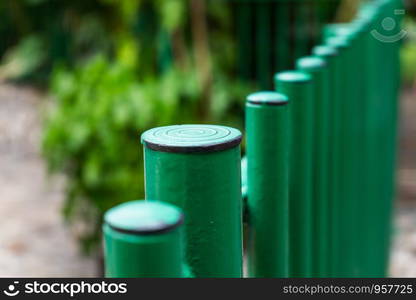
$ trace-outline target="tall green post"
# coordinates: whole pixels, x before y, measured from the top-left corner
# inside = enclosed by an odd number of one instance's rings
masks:
[[[248,271],[250,277],[288,277],[288,249],[289,245],[288,240],[289,217],[288,204],[288,158],[289,138],[288,99],[285,95],[274,92],[258,92],[248,96],[246,103],[246,122],[247,146],[246,150],[248,173],[248,205],[250,229],[248,247]]]
[[[289,109],[290,136],[289,159],[289,277],[310,277],[312,273],[312,206],[311,200],[312,182],[311,178],[312,174],[312,161],[313,145],[312,141],[313,115],[313,90],[311,76],[305,72],[297,71],[286,71],[275,74],[276,91],[286,94],[290,100]]]
[[[355,62],[354,67],[355,87],[356,93],[354,104],[356,108],[354,113],[357,126],[355,126],[355,135],[356,139],[353,144],[360,145],[359,155],[357,155],[356,171],[353,175],[356,180],[358,195],[356,196],[358,205],[355,225],[356,224],[358,239],[357,243],[359,247],[357,261],[357,271],[356,276],[361,277],[365,276],[367,267],[369,260],[366,253],[370,254],[372,247],[370,241],[366,235],[369,227],[374,225],[369,224],[374,208],[371,202],[371,195],[369,192],[372,178],[371,169],[368,164],[374,154],[370,149],[369,144],[368,126],[367,125],[369,113],[372,110],[370,104],[371,100],[369,96],[372,88],[369,84],[370,80],[370,71],[369,62],[373,54],[369,52],[367,40],[369,22],[364,19],[359,20],[355,19],[350,25],[355,34],[355,42],[354,49],[356,53],[354,60]]]
[[[338,121],[337,112],[338,112],[340,92],[339,87],[339,73],[340,71],[338,57],[338,50],[332,46],[324,45],[317,45],[312,50],[313,54],[325,60],[328,76],[327,77],[329,92],[328,90],[327,116],[326,116],[328,125],[327,138],[328,155],[327,156],[327,188],[326,188],[328,208],[327,209],[328,214],[327,218],[328,226],[328,246],[327,261],[328,259],[326,276],[332,278],[334,274],[335,260],[337,256],[335,243],[338,231],[337,224],[338,221],[336,217],[338,193],[338,168],[337,159],[338,141],[339,137],[338,132]]]
[[[343,76],[344,90],[343,92],[344,96],[342,108],[342,133],[343,137],[342,150],[342,179],[343,191],[341,200],[342,206],[340,218],[342,242],[341,249],[343,256],[341,263],[342,269],[340,274],[344,277],[358,277],[360,272],[360,233],[361,229],[358,221],[362,218],[360,207],[363,201],[361,184],[363,172],[360,167],[360,160],[364,151],[362,138],[363,128],[363,113],[365,106],[363,103],[365,94],[363,93],[361,75],[364,69],[360,63],[362,52],[359,41],[359,33],[353,24],[348,23],[346,24],[337,24],[327,27],[335,37],[328,39],[328,42],[339,39],[347,41],[348,45],[341,54],[344,58]],[[357,222],[350,222],[356,218]]]
[[[391,231],[392,203],[394,196],[394,175],[397,114],[397,80],[399,80],[397,51],[404,33],[400,28],[397,18],[401,14],[395,15],[403,8],[401,1],[390,1],[378,1],[376,5],[370,5],[365,8],[372,14],[370,36],[371,44],[371,62],[374,66],[372,77],[374,90],[372,94],[372,113],[370,121],[372,139],[372,149],[377,149],[371,161],[374,170],[373,185],[377,187],[372,189],[373,197],[373,203],[377,203],[373,211],[373,225],[370,232],[372,243],[378,246],[381,250],[376,254],[370,257],[370,276],[386,276],[387,272]]]
[[[186,234],[186,260],[194,277],[242,277],[242,202],[241,197],[240,150],[239,146],[242,136],[238,130],[230,127],[209,125],[175,125],[150,129],[141,135],[144,146],[145,182],[146,198],[159,200],[174,204],[183,209],[186,216],[185,226]]]
[[[377,142],[378,138],[379,126],[380,106],[383,95],[381,86],[384,84],[380,81],[380,76],[384,76],[384,72],[380,72],[380,68],[382,68],[384,63],[379,51],[379,42],[373,35],[374,25],[380,21],[378,15],[379,6],[380,2],[369,2],[364,5],[356,18],[355,23],[363,27],[363,49],[362,54],[364,58],[364,71],[366,76],[365,101],[363,101],[364,117],[363,135],[364,134],[363,152],[362,154],[366,160],[365,176],[366,176],[365,194],[366,200],[361,203],[361,214],[363,217],[361,224],[361,236],[360,240],[362,260],[361,261],[361,277],[377,277],[384,276],[383,272],[379,272],[381,259],[383,258],[382,251],[374,251],[374,246],[381,250],[380,239],[380,228],[382,223],[379,211],[382,206],[380,199],[380,192],[382,183],[379,181],[380,175],[379,165],[385,160],[381,154],[382,150]]]
[[[313,188],[312,208],[313,222],[313,264],[312,273],[313,277],[329,277],[329,255],[330,243],[329,239],[330,233],[330,223],[329,216],[330,212],[329,193],[328,187],[329,181],[328,171],[330,148],[329,117],[331,113],[329,99],[329,74],[326,61],[324,59],[314,56],[310,56],[297,59],[297,68],[302,71],[308,72],[312,75],[314,88],[314,110],[313,151],[312,176],[313,180],[312,184]]]
[[[132,201],[117,206],[107,211],[104,217],[104,223],[103,227],[104,237],[105,269],[106,277],[125,278],[150,277],[184,277],[185,271],[183,264],[183,238],[181,226],[183,219],[183,215],[180,209],[170,204],[153,201]]]

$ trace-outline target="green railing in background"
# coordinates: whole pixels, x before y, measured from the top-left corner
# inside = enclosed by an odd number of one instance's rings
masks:
[[[297,70],[279,72],[281,68],[258,60],[243,64],[242,71],[252,74],[251,65],[268,81],[274,79],[270,74],[279,71],[274,77],[276,91],[253,93],[246,100],[246,156],[240,165],[240,132],[228,127],[209,125],[177,125],[151,129],[142,135],[145,153],[146,198],[163,202],[128,203],[110,210],[106,215],[104,227],[107,276],[114,277],[382,277],[387,275],[394,187],[399,76],[399,41],[391,41],[392,28],[386,25],[386,20],[399,25],[402,7],[400,0],[373,0],[365,3],[351,23],[334,24],[324,27],[321,44],[311,48],[311,56],[295,58],[298,54],[285,43],[269,48],[268,35],[278,35],[267,21],[259,18],[255,28],[264,27],[255,36],[257,41],[245,42],[252,46],[242,50],[251,58],[254,45],[263,52],[279,50],[295,55],[289,61]],[[245,243],[248,273],[243,275],[242,234],[243,210],[247,212],[248,235]],[[266,14],[277,13],[260,8],[256,13]],[[239,14],[255,13],[248,7]],[[184,214],[184,226],[180,226],[181,210]]]
[[[328,20],[332,20],[339,5],[340,0],[230,0],[234,13],[233,18],[236,36],[238,64],[238,73],[241,78],[256,81],[261,89],[271,89],[273,85],[273,75],[277,72],[294,68],[296,59],[308,54],[312,46],[320,40],[322,27]]]

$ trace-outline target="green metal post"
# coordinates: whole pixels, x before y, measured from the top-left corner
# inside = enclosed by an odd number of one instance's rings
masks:
[[[370,92],[369,80],[370,72],[368,63],[372,54],[369,51],[367,40],[369,21],[362,19],[360,20],[356,19],[351,23],[351,27],[355,32],[355,48],[356,54],[354,60],[356,61],[354,74],[356,78],[355,81],[356,93],[354,104],[357,109],[355,111],[356,116],[355,120],[357,125],[354,134],[356,138],[355,144],[360,146],[359,156],[357,156],[356,171],[353,175],[356,180],[358,194],[357,201],[359,209],[357,209],[356,222],[359,249],[357,252],[357,262],[358,268],[356,276],[361,277],[365,276],[368,262],[366,257],[366,253],[370,253],[372,246],[367,242],[366,233],[368,226],[369,216],[373,210],[370,199],[371,195],[369,192],[371,181],[371,171],[368,164],[370,160],[369,156],[374,155],[370,149],[368,142],[370,141],[368,134],[368,115],[371,110],[370,103]],[[367,246],[370,251],[367,251]]]
[[[386,193],[388,205],[387,203],[388,210],[386,226],[386,235],[387,235],[385,251],[385,265],[386,274],[389,263],[392,235],[392,224],[394,203],[396,196],[396,175],[397,153],[398,116],[399,108],[399,100],[401,80],[400,63],[400,51],[404,36],[400,36],[395,42],[391,43],[389,57],[390,67],[389,72],[393,81],[393,82],[386,81],[390,84],[390,91],[387,111],[389,114],[389,122],[390,126],[389,135],[390,144],[388,148],[388,154],[386,178],[386,183],[387,191]],[[405,32],[401,27],[404,15],[404,1],[398,0],[391,0],[388,11],[395,21],[395,33],[399,35]]]
[[[182,211],[170,204],[153,201],[132,201],[117,206],[106,212],[103,225],[105,253],[105,269],[107,277],[125,278],[130,277],[184,277],[183,258],[182,231],[181,226],[183,218]]]
[[[276,24],[275,27],[275,39],[274,46],[277,51],[277,55],[275,52],[275,60],[276,70],[281,71],[291,67],[294,57],[294,49],[293,47],[294,41],[293,41],[295,33],[293,31],[294,26],[292,26],[291,12],[291,8],[292,4],[290,0],[280,0],[276,2],[275,19]]]
[[[361,165],[362,154],[364,150],[361,146],[363,145],[363,129],[364,107],[363,103],[365,95],[362,89],[362,84],[363,80],[361,76],[364,71],[361,59],[363,54],[360,45],[359,33],[353,23],[337,24],[327,27],[335,37],[347,40],[349,45],[344,52],[345,59],[344,72],[345,75],[343,80],[345,84],[343,110],[343,124],[342,128],[343,132],[343,176],[342,180],[344,187],[343,199],[344,207],[341,218],[344,239],[342,247],[349,255],[342,260],[345,262],[342,275],[346,277],[358,277],[361,272],[360,257],[361,248],[360,241],[360,235],[361,229],[358,222],[351,222],[353,219],[358,220],[362,219],[361,203],[367,199],[363,197],[363,189],[361,182],[364,180]]]
[[[312,161],[311,161],[313,149],[312,144],[313,110],[313,91],[312,87],[311,76],[305,72],[295,71],[286,71],[275,74],[275,80],[277,91],[286,94],[290,100],[289,108],[290,136],[291,141],[289,149],[289,258],[289,277],[310,277],[312,273],[312,216],[311,189]]]
[[[269,89],[272,85],[271,79],[272,75],[272,63],[271,65],[272,57],[272,43],[270,39],[271,35],[271,27],[272,19],[271,10],[272,6],[270,2],[266,1],[264,2],[256,2],[256,41],[255,45],[256,49],[256,79],[259,85],[263,89]]]
[[[352,235],[354,231],[351,228],[353,218],[354,210],[353,200],[348,193],[348,181],[346,177],[349,160],[346,150],[346,139],[348,135],[346,128],[346,114],[350,92],[350,77],[351,79],[349,64],[351,64],[348,51],[350,46],[349,42],[345,38],[337,37],[327,38],[327,44],[336,48],[339,54],[336,58],[338,66],[337,68],[338,84],[338,99],[335,99],[334,119],[336,120],[334,124],[334,134],[336,137],[336,143],[334,146],[333,162],[335,166],[334,180],[336,180],[336,193],[333,200],[333,214],[334,226],[337,230],[333,232],[332,241],[333,239],[334,263],[333,276],[338,277],[348,277],[352,276],[351,266],[353,266],[354,249],[352,241],[356,238]]]
[[[390,234],[389,227],[390,223],[389,220],[391,209],[390,189],[389,184],[386,180],[389,171],[387,165],[390,160],[389,153],[389,148],[391,147],[390,134],[391,126],[389,116],[391,107],[389,104],[391,93],[392,80],[388,78],[392,75],[389,69],[389,61],[390,55],[389,51],[391,44],[377,37],[377,42],[379,70],[378,76],[380,96],[377,102],[377,139],[379,161],[378,170],[378,206],[375,210],[377,217],[378,244],[380,247],[380,254],[379,259],[375,265],[375,272],[385,278],[387,270],[387,252]],[[387,16],[385,11],[386,1],[380,1],[380,5],[378,11],[378,20],[374,25],[374,30],[382,34],[386,33],[382,25],[383,22]],[[383,76],[380,74],[390,74],[390,76]],[[393,16],[393,12],[387,14]]]
[[[328,262],[326,274],[327,277],[332,277],[335,264],[334,260],[337,256],[335,252],[335,242],[334,237],[338,234],[336,213],[338,194],[337,188],[338,184],[336,154],[338,142],[337,139],[339,138],[337,128],[338,119],[336,115],[339,102],[339,72],[339,66],[337,58],[338,52],[334,47],[323,45],[318,45],[313,48],[312,53],[326,61],[328,74],[327,78],[329,91],[326,111],[327,125],[328,127],[326,132],[328,141],[327,142],[327,168],[327,186],[326,190],[328,202],[328,206],[327,210],[328,214],[328,249],[327,258]]]
[[[329,221],[329,216],[328,173],[328,158],[330,153],[329,148],[330,146],[329,141],[330,137],[329,130],[329,117],[330,113],[329,109],[330,105],[329,100],[329,75],[326,60],[315,56],[308,57],[303,57],[297,60],[297,68],[302,71],[308,72],[312,75],[314,88],[314,112],[313,139],[314,143],[312,168],[313,172],[312,190],[313,232],[314,247],[313,252],[313,264],[312,273],[313,277],[328,277],[329,251],[329,230],[330,226]]]
[[[379,102],[382,97],[380,86],[380,68],[382,64],[380,54],[378,50],[379,41],[375,39],[372,32],[374,24],[378,22],[378,9],[375,1],[364,6],[360,12],[358,18],[369,23],[364,36],[364,46],[366,59],[365,64],[367,79],[366,101],[364,103],[366,107],[366,113],[364,126],[365,142],[363,155],[367,158],[366,169],[366,192],[367,200],[362,203],[362,213],[364,217],[362,225],[362,235],[361,242],[362,246],[361,253],[363,257],[362,262],[363,267],[361,276],[366,277],[379,277],[384,275],[378,271],[382,255],[380,251],[374,251],[374,246],[381,250],[380,239],[380,219],[378,210],[381,204],[380,195],[379,166],[381,162],[380,149],[377,141],[378,129]]]
[[[146,198],[160,200],[177,205],[184,210],[186,217],[185,225],[186,235],[186,259],[195,277],[242,277],[242,219],[240,159],[240,150],[241,134],[238,130],[229,127],[209,125],[176,125],[156,128],[147,131],[141,136],[144,147],[145,175],[145,184]]]
[[[308,50],[309,45],[310,33],[304,29],[311,25],[310,22],[310,18],[309,14],[310,14],[308,5],[310,4],[309,1],[289,1],[291,6],[294,11],[293,15],[294,21],[292,25],[294,29],[294,60],[295,60],[307,54],[309,49]]]
[[[234,5],[236,13],[236,30],[238,50],[237,58],[238,60],[238,72],[240,77],[245,80],[251,80],[253,73],[253,63],[254,53],[253,49],[255,42],[253,39],[252,29],[253,15],[253,4],[248,1],[239,1],[231,4]]]
[[[379,5],[376,8],[375,17],[371,33],[374,39],[374,53],[378,71],[376,77],[379,84],[377,98],[375,102],[375,113],[374,117],[376,132],[375,144],[378,150],[378,163],[375,167],[377,171],[377,181],[379,188],[376,192],[375,200],[378,204],[376,211],[376,220],[377,228],[374,228],[377,241],[375,241],[381,250],[379,255],[374,258],[373,272],[379,276],[386,276],[387,272],[390,244],[392,211],[393,207],[396,133],[397,113],[397,80],[400,78],[397,67],[398,63],[397,52],[398,46],[403,37],[403,33],[400,29],[397,18],[396,11],[403,8],[401,2],[390,1],[379,1]]]
[[[247,163],[248,171],[248,204],[250,231],[248,247],[248,269],[250,277],[288,277],[288,230],[289,224],[288,213],[288,150],[289,146],[288,109],[288,99],[285,95],[274,92],[258,92],[248,96],[246,104]]]
[[[372,236],[373,245],[376,245],[381,250],[371,258],[372,264],[371,273],[378,277],[382,277],[386,276],[386,251],[388,238],[390,234],[386,231],[388,214],[391,209],[388,206],[389,202],[386,197],[386,182],[385,182],[387,154],[386,150],[390,146],[386,138],[388,135],[388,120],[386,117],[386,108],[388,93],[388,86],[392,83],[386,81],[384,74],[388,74],[386,67],[388,64],[388,54],[385,50],[390,46],[376,34],[383,32],[381,26],[385,16],[383,9],[384,4],[380,0],[375,8],[375,17],[372,25],[373,46],[373,50],[375,69],[374,78],[378,84],[377,89],[374,93],[373,106],[373,150],[377,149],[373,163],[375,184],[375,188],[373,191],[373,218],[374,223],[372,232]]]

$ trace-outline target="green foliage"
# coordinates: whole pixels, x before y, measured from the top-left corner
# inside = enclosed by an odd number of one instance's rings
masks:
[[[141,152],[139,134],[145,129],[158,124],[167,124],[178,120],[178,116],[186,122],[193,122],[193,108],[198,96],[198,88],[192,75],[171,69],[158,80],[149,79],[139,85],[133,72],[119,63],[111,63],[100,55],[88,62],[85,66],[71,70],[57,68],[52,76],[51,91],[56,97],[56,103],[48,113],[44,137],[44,153],[48,160],[52,171],[65,171],[69,179],[65,215],[70,218],[76,216],[76,222],[88,221],[88,231],[81,234],[87,248],[96,240],[99,227],[99,216],[108,208],[120,202],[143,196],[143,178]],[[91,219],[79,220],[80,215]]]
[[[156,78],[147,78],[140,83],[136,78],[136,74],[130,69],[117,62],[110,62],[102,56],[98,56],[82,67],[71,70],[64,68],[57,68],[52,76],[51,91],[55,96],[56,102],[48,112],[45,127],[43,150],[52,171],[65,171],[68,177],[67,200],[64,212],[70,220],[86,223],[87,231],[81,232],[80,238],[87,250],[97,241],[100,223],[100,217],[104,211],[120,202],[143,197],[143,173],[142,150],[139,140],[140,134],[146,129],[156,126],[177,123],[197,123],[197,105],[200,92],[195,74],[172,68]],[[216,119],[220,120],[228,107],[230,96],[225,90],[227,85],[219,80],[214,89],[215,94],[212,109]]]
[[[46,109],[42,149],[51,172],[64,172],[67,178],[66,200],[64,210],[65,217],[75,228],[85,250],[93,250],[99,239],[102,213],[108,208],[120,202],[143,197],[143,173],[142,150],[139,139],[141,133],[150,127],[172,124],[210,122],[242,127],[242,99],[253,87],[249,84],[241,84],[232,76],[235,65],[235,46],[231,34],[230,12],[228,2],[216,1],[202,2],[202,19],[189,0],[23,0],[19,1],[0,1],[0,31],[2,38],[0,46],[0,77],[15,80],[26,80],[48,85],[53,101]],[[209,30],[208,35],[202,40],[194,28]]]
[[[28,76],[40,68],[41,65],[45,62],[46,56],[44,52],[44,44],[41,38],[31,35],[24,38],[17,46],[13,47],[6,53],[4,58],[2,67],[0,69],[0,78],[16,79],[23,78]]]

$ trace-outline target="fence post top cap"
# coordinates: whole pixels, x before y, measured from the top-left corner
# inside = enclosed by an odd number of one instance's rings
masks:
[[[329,57],[336,56],[338,53],[337,49],[334,47],[330,45],[317,45],[319,46],[315,46],[312,51],[314,55],[325,57]]]
[[[326,42],[330,45],[336,48],[347,48],[351,45],[350,44],[348,40],[345,36],[334,36],[326,39]]]
[[[307,73],[302,71],[298,71],[292,70],[294,71],[286,71],[280,72],[275,75],[275,81],[285,82],[298,83],[305,83],[311,81],[311,76]]]
[[[302,57],[297,60],[296,64],[298,68],[304,71],[313,71],[311,72],[318,71],[324,69],[327,65],[326,61],[323,59],[317,56],[305,56],[307,57]]]
[[[266,105],[277,106],[284,105],[288,103],[288,97],[284,94],[272,91],[262,91],[254,93],[253,93],[247,96],[247,103],[253,104]]]
[[[327,36],[327,38],[336,37],[343,37],[347,38],[352,39],[356,38],[357,24],[351,22],[349,23],[342,23],[330,24],[325,26],[325,32]]]
[[[168,232],[183,223],[183,215],[180,209],[170,204],[158,201],[142,200],[135,200],[118,205],[108,210],[104,216],[104,222],[113,229],[120,232],[139,235],[145,235],[163,233]]]
[[[186,125],[176,125],[159,127],[148,130],[142,134],[141,139],[142,143],[147,147],[156,151],[180,153],[205,152],[209,152],[220,151],[232,148],[240,144],[242,137],[241,131],[231,127],[214,125],[196,124],[188,124]]]

